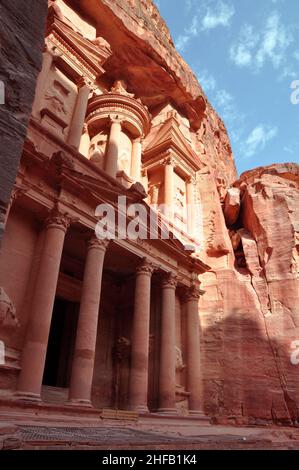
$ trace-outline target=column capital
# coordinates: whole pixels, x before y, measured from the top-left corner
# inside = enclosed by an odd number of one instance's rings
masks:
[[[187,303],[193,301],[198,301],[200,298],[205,292],[206,291],[201,290],[199,284],[192,284],[192,285],[184,290],[183,299],[183,303]]]
[[[138,137],[133,140],[133,144],[142,144],[143,140],[143,138],[144,137],[140,136]]]
[[[102,251],[106,251],[110,242],[110,240],[106,239],[99,239],[94,235],[88,240],[87,244],[88,250],[93,249],[98,249]]]
[[[168,165],[174,167],[177,165],[176,159],[172,156],[169,157],[164,160],[165,165]]]
[[[47,229],[52,228],[56,228],[66,232],[69,227],[71,223],[71,219],[70,218],[67,214],[60,212],[56,209],[54,209],[49,215],[46,219],[45,224],[45,225]]]
[[[82,134],[89,134],[88,128],[88,124],[86,123],[84,123],[82,130]]]
[[[93,84],[91,80],[86,77],[82,76],[77,80],[77,85],[78,89],[79,89],[85,86],[86,88],[87,86],[90,90],[91,92]]]
[[[161,282],[162,288],[169,288],[176,289],[178,281],[178,278],[176,274],[172,272],[167,273],[162,275],[162,280]]]
[[[192,184],[190,185],[195,186],[197,181],[196,178],[197,177],[193,175],[189,175],[187,178],[187,180],[186,180],[188,184]]]
[[[11,198],[10,203],[13,204],[19,197],[28,192],[29,188],[24,186],[22,187],[15,186],[13,189],[11,194]]]
[[[137,274],[145,274],[151,276],[155,269],[154,265],[148,260],[145,258],[144,258],[141,263],[137,266],[136,271]]]
[[[109,116],[110,124],[118,124],[122,125],[122,121],[123,122],[121,118],[117,115],[111,115]]]

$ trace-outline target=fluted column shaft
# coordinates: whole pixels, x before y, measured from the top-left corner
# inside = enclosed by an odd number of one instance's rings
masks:
[[[201,385],[200,362],[200,334],[199,313],[199,309],[198,305],[200,296],[202,293],[197,286],[193,286],[185,293],[185,297],[184,299],[186,307],[186,356],[187,368],[186,372],[187,376],[187,389],[190,393],[189,400],[189,410],[192,414],[201,413],[201,404],[200,400],[201,396]]]
[[[99,240],[94,237],[89,241],[87,256],[85,266],[83,283],[76,339],[71,376],[69,395],[70,402],[91,406],[91,393],[95,356],[97,332],[101,294],[102,276],[105,254],[109,242],[105,240]]]
[[[130,381],[129,394],[130,408],[137,411],[144,412],[148,411],[147,399],[148,393],[148,375],[149,353],[150,314],[151,284],[151,279],[153,271],[153,267],[150,263],[144,262],[137,269],[135,291],[134,312],[132,334],[131,362]]]
[[[166,209],[165,214],[169,219],[172,223],[173,222],[174,214],[174,162],[172,158],[171,158],[166,161],[166,163],[164,169],[164,202],[166,206]]]
[[[176,362],[175,337],[175,295],[177,282],[177,278],[172,274],[168,274],[162,281],[162,301],[161,324],[160,366],[159,381],[159,411],[162,412],[174,413],[176,410],[176,375],[175,366]]]
[[[116,178],[117,173],[118,169],[118,162],[120,142],[121,132],[122,128],[121,125],[121,121],[117,119],[113,119],[111,123],[111,127],[107,146],[106,157],[105,170],[111,177]]]
[[[138,138],[133,141],[132,150],[131,172],[131,176],[134,180],[139,182],[141,179],[141,167],[142,149],[142,145],[141,140],[142,139]]]
[[[41,388],[46,357],[49,334],[58,279],[61,259],[64,244],[65,234],[69,224],[68,219],[63,215],[57,213],[47,219],[45,229],[45,238],[37,275],[35,287],[32,300],[30,316],[25,343],[22,355],[21,368],[18,384],[18,395],[31,399],[40,399]]]
[[[68,136],[68,144],[72,146],[78,150],[80,145],[83,129],[89,97],[91,89],[89,84],[85,80],[80,80],[78,84],[78,93],[76,103]]]

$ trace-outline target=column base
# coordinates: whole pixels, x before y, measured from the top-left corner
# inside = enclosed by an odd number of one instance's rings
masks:
[[[189,416],[194,417],[205,417],[205,415],[202,411],[196,410],[189,410]]]
[[[67,405],[74,406],[82,407],[93,408],[91,401],[86,399],[69,399],[67,403]]]
[[[129,411],[137,412],[137,413],[141,414],[145,414],[149,413],[149,410],[147,406],[139,405],[136,406],[132,405],[130,406],[129,407]]]
[[[38,403],[42,401],[40,394],[37,394],[29,392],[16,391],[14,394],[14,397],[18,400],[30,402]]]
[[[175,408],[159,408],[157,411],[157,413],[165,415],[171,415],[169,416],[177,415],[177,409]]]

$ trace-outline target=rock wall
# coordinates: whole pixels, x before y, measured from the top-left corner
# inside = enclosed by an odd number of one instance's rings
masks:
[[[44,30],[47,11],[47,0],[22,0],[15,2],[8,0],[2,0],[0,4],[0,39],[1,43],[0,56],[0,81],[4,84],[5,92],[5,103],[0,105],[0,126],[1,130],[0,151],[0,171],[1,175],[0,196],[0,244],[3,234],[6,210],[9,203],[12,189],[15,179],[25,137],[35,91],[36,78],[41,67],[41,56],[44,40]]]
[[[299,340],[299,265],[298,261],[299,179],[299,165],[285,164],[261,168],[244,173],[228,193],[224,206],[226,220],[235,221],[228,225],[235,256],[235,269],[214,269],[204,277],[206,293],[202,301],[202,351],[203,391],[206,410],[218,422],[228,422],[248,424],[265,424],[271,421],[289,424],[298,424],[299,414],[299,365],[290,361],[294,349],[293,342]]]

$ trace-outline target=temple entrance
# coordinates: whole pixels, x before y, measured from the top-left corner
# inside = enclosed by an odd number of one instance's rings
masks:
[[[54,387],[69,388],[73,352],[75,344],[76,332],[78,319],[79,307],[78,303],[68,301],[60,298],[56,298],[53,310],[46,360],[43,379],[43,385]]]

